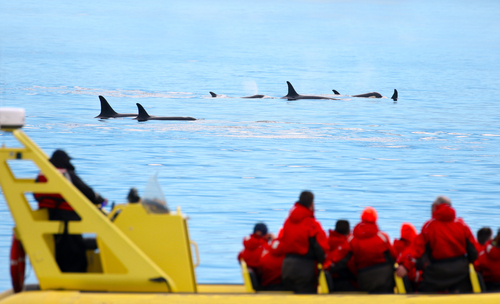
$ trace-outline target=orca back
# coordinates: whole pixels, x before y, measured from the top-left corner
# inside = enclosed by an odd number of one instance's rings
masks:
[[[138,115],[136,119],[139,121],[145,121],[149,119],[151,117],[143,107],[140,103],[136,103],[136,104],[138,108]]]
[[[295,90],[291,83],[288,81],[287,80],[288,89],[288,93],[285,97],[291,98],[295,98],[299,96],[299,95]]]
[[[392,99],[395,101],[399,100],[398,99],[398,92],[395,88],[394,91],[394,92],[391,98]]]
[[[105,98],[103,96],[99,95],[99,98],[101,106],[101,110],[100,114],[95,118],[106,118],[115,117],[118,113],[112,109],[112,108]]]

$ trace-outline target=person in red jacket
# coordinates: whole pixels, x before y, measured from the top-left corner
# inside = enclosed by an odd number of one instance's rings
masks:
[[[260,258],[257,272],[260,277],[260,284],[263,290],[284,290],[281,277],[282,275],[282,266],[285,256],[279,254],[273,250],[264,249]],[[279,237],[271,242],[271,248],[279,241],[280,235]]]
[[[409,247],[417,235],[417,232],[414,226],[410,223],[403,223],[401,227],[401,235],[400,239],[395,239],[393,245],[396,251],[398,257],[405,249]]]
[[[282,267],[282,281],[285,289],[298,293],[317,293],[317,263],[323,263],[325,256],[329,249],[327,237],[319,222],[314,218],[314,196],[312,192],[308,191],[303,191],[300,196],[299,200],[290,211],[289,215],[284,224],[282,238],[273,249],[279,255],[285,255]]]
[[[484,250],[487,242],[491,240],[492,235],[492,231],[491,228],[487,227],[484,227],[477,231],[477,241],[476,248],[478,252],[479,253]]]
[[[417,235],[417,231],[415,227],[410,223],[403,223],[401,227],[401,235],[400,239],[395,239],[393,245],[396,251],[398,257],[404,254],[408,251]],[[417,291],[418,285],[422,279],[422,271],[414,267],[408,270],[407,281],[404,277],[404,280],[407,293],[408,292]]]
[[[478,272],[482,274],[486,287],[486,291],[500,291],[500,229],[494,240],[489,240],[485,245],[484,250],[480,253],[478,258],[475,263],[475,267]]]
[[[81,221],[80,217],[64,199],[60,194],[40,193],[34,193],[34,197],[38,202],[39,208],[47,208],[50,220],[64,222],[64,234],[54,234],[55,252],[55,258],[61,272],[87,272],[87,265],[86,248],[82,235],[68,234],[68,221]],[[75,167],[71,164],[69,155],[64,150],[56,150],[51,157],[50,161],[64,177],[71,181],[74,186],[83,193],[92,204],[104,206],[107,201],[83,182],[75,172]],[[40,172],[35,182],[43,183],[47,181],[46,177]]]
[[[378,215],[375,209],[371,207],[366,207],[362,213],[361,218],[361,222],[355,226],[353,233],[349,241],[353,259],[357,271],[359,290],[373,293],[393,293],[394,289],[393,264],[396,257],[396,253],[387,234],[379,230],[376,223]]]
[[[349,263],[351,255],[349,255],[350,249],[348,238],[351,232],[349,222],[346,220],[338,220],[336,224],[335,230],[329,230],[329,240],[330,251],[327,256],[324,266],[329,272],[332,279],[333,286],[331,286],[331,291],[357,291],[357,285],[355,271],[352,270],[353,264]]]
[[[395,274],[402,278],[407,274],[408,270],[415,267],[415,260],[423,258],[429,260],[423,271],[423,279],[419,286],[419,290],[423,292],[447,292],[451,293],[462,292],[471,292],[472,288],[469,276],[469,269],[468,264],[477,258],[477,252],[475,246],[476,241],[469,228],[462,219],[456,218],[455,211],[451,206],[451,202],[447,197],[441,196],[432,203],[432,219],[425,223],[420,234],[415,239],[409,250],[398,258],[399,266]]]
[[[238,255],[238,261],[244,260],[246,262],[247,266],[256,270],[259,265],[260,258],[264,249],[269,250],[270,248],[268,242],[271,238],[268,232],[267,226],[263,223],[257,223],[254,227],[253,234],[250,235],[244,238],[243,242],[244,248]]]

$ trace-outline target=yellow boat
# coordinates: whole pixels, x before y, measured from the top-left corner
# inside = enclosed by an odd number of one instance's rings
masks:
[[[329,303],[333,302],[352,303],[464,303],[479,302],[483,304],[500,302],[500,293],[481,293],[473,267],[471,273],[475,294],[439,295],[406,294],[401,280],[396,278],[395,294],[385,295],[372,295],[360,293],[329,293],[324,273],[320,272],[317,295],[296,295],[286,292],[256,292],[244,261],[242,265],[243,284],[197,284],[194,270],[200,262],[196,243],[190,239],[187,220],[179,208],[174,212],[160,214],[150,213],[140,204],[124,204],[115,206],[108,215],[99,210],[50,163],[48,157],[21,129],[24,122],[24,109],[0,109],[0,126],[5,135],[12,134],[22,147],[0,147],[0,185],[15,223],[13,233],[22,244],[30,260],[39,283],[37,286],[27,286],[19,293],[8,290],[0,294],[0,303],[243,303],[259,302],[264,303]],[[47,209],[31,208],[28,198],[34,193],[59,193],[81,217],[81,221],[71,221],[68,225],[68,233],[93,235],[98,248],[87,249],[88,269],[86,273],[61,273],[55,259],[54,234],[61,234],[63,223],[59,221],[49,221]],[[47,183],[38,183],[33,179],[16,177],[11,164],[22,161],[31,161],[47,179]]]

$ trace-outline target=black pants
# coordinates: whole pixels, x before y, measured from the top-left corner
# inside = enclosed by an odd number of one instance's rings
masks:
[[[61,272],[87,272],[87,266],[86,247],[82,236],[80,235],[68,234],[67,228],[67,224],[65,224],[65,231],[61,234],[54,234],[55,250],[55,258]],[[58,209],[49,209],[49,220],[62,221],[66,222],[71,221],[78,221],[82,219],[73,211],[69,211]]]
[[[342,269],[332,273],[330,273],[332,282],[332,286],[329,286],[331,292],[351,292],[358,291],[357,284],[357,280],[356,276],[346,269]]]
[[[394,279],[394,270],[392,264],[387,263],[380,264],[358,270],[358,283],[360,291],[366,291],[370,293],[394,293],[394,288],[395,284]]]
[[[459,257],[450,259],[434,261],[423,270],[423,280],[419,286],[419,291],[426,292],[448,291],[450,293],[467,293],[472,292],[472,287],[469,274],[469,263],[467,257]]]
[[[317,293],[316,260],[298,256],[287,256],[283,259],[282,270],[282,282],[285,289],[300,294],[313,294]]]

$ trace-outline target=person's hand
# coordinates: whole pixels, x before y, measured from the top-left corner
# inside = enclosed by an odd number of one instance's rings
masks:
[[[407,275],[408,271],[403,265],[399,265],[396,271],[395,270],[395,274],[399,277],[402,278]]]
[[[103,201],[100,206],[102,208],[106,206],[108,202],[108,200],[107,199],[103,199]]]

